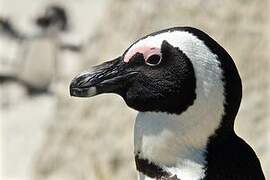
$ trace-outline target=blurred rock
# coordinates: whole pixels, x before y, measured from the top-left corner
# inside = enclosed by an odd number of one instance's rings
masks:
[[[1,146],[0,150],[1,156],[1,174],[0,178],[4,180],[18,179],[23,180],[29,180],[32,174],[34,156],[33,155],[39,152],[43,141],[46,139],[46,130],[50,125],[54,119],[54,116],[56,112],[56,100],[54,96],[50,95],[42,95],[38,97],[33,97],[29,98],[25,89],[22,85],[13,82],[7,83],[0,87],[0,109],[1,131]]]

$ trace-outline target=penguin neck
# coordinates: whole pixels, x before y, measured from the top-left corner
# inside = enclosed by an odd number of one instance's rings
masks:
[[[214,135],[216,130],[218,129],[222,118],[221,116],[221,112],[216,109],[209,111],[202,110],[202,108],[197,108],[198,103],[189,107],[188,110],[179,115],[174,114],[151,112],[139,112],[135,121],[134,134],[134,144],[137,169],[142,173],[149,176],[142,167],[139,167],[138,160],[145,160],[163,170],[168,172],[168,174],[176,174],[179,179],[200,179],[204,177],[204,174],[206,162],[206,155],[207,145],[209,138]]]

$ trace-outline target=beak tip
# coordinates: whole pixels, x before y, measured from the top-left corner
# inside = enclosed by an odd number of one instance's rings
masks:
[[[91,87],[85,88],[76,86],[76,83],[75,85],[72,81],[69,88],[69,90],[70,96],[77,97],[89,97],[97,95],[97,92],[96,87]]]
[[[70,87],[69,92],[70,96],[76,96],[75,89],[74,89]]]
[[[76,88],[74,79],[73,79],[70,84],[69,89],[70,96],[75,96],[75,88]]]
[[[75,96],[75,95],[72,89],[70,88],[69,92],[70,96]]]

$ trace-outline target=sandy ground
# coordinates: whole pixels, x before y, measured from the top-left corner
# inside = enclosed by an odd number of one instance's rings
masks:
[[[54,119],[56,100],[52,95],[44,95],[37,97],[29,97],[24,93],[24,89],[17,84],[10,83],[1,88],[0,92],[1,106],[0,115],[1,113],[1,141],[2,145],[1,149],[2,165],[2,178],[6,179],[18,177],[21,179],[29,179],[32,175],[32,169],[35,158],[33,155],[39,151],[43,141],[45,140],[47,128],[50,126]]]

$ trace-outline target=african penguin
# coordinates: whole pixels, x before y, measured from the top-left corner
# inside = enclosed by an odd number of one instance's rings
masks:
[[[241,80],[236,67],[230,55],[214,40],[208,35],[200,30],[190,27],[174,27],[149,34],[133,43],[121,56],[95,67],[90,71],[84,72],[73,79],[70,85],[70,95],[80,97],[89,97],[104,93],[115,93],[122,96],[128,106],[138,111],[134,129],[134,148],[136,168],[139,172],[139,179],[143,180],[152,179],[209,180],[261,180],[265,179],[260,163],[255,153],[247,143],[235,134],[234,127],[234,121],[240,105],[242,94]]]
[[[15,82],[21,84],[26,88],[28,93],[32,95],[49,92],[48,88],[53,76],[54,66],[55,65],[54,60],[55,48],[48,38],[43,37],[27,36],[22,32],[16,28],[10,20],[2,18],[0,18],[0,32],[3,38],[7,39],[8,47],[6,48],[14,48],[9,45],[12,41],[16,45],[14,54],[13,58],[5,58],[5,56],[0,58],[0,70],[2,70],[0,73],[0,84],[11,82]],[[40,54],[44,54],[41,57]],[[5,70],[8,69],[9,71]]]
[[[60,54],[70,54],[79,56],[83,47],[75,41],[70,40],[71,33],[69,32],[70,28],[68,14],[65,8],[60,5],[51,5],[44,8],[44,10],[35,17],[31,25],[33,25],[32,29],[38,26],[39,31],[31,34],[25,32],[17,27],[15,22],[8,18],[0,17],[0,35],[7,40],[8,44],[7,48],[11,50],[12,46],[8,45],[12,42],[16,45],[13,58],[5,58],[0,57],[0,84],[11,82],[15,82],[23,85],[27,90],[28,94],[33,95],[37,95],[43,93],[50,93],[51,86],[58,64],[62,67],[56,60]],[[75,58],[71,57],[65,63],[70,59]]]

